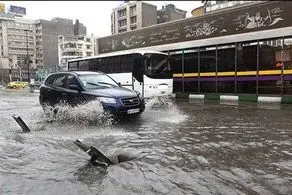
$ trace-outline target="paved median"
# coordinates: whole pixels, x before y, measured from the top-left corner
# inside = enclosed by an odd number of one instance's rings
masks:
[[[247,102],[266,103],[285,104],[292,104],[292,96],[269,96],[259,95],[259,96],[251,94],[252,95],[243,94],[245,95],[232,95],[212,94],[200,94],[180,93],[174,93],[176,94],[172,94],[172,97],[176,99],[182,99],[201,100],[216,100],[221,101],[240,102]]]

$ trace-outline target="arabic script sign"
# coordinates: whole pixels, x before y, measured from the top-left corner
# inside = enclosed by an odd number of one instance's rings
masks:
[[[157,25],[138,30],[132,31],[125,33],[105,37],[98,40],[99,48],[99,53],[103,53],[129,49],[146,47],[194,40],[229,35],[249,32],[277,28],[292,26],[292,11],[292,3],[287,1],[271,1],[255,5],[254,5],[239,9],[235,9],[219,13],[209,14],[199,17],[194,17],[165,24]]]

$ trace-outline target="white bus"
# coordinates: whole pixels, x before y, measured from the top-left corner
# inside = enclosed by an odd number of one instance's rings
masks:
[[[89,71],[100,71],[106,73],[123,86],[132,89],[141,93],[144,98],[148,98],[158,96],[171,95],[173,91],[173,81],[172,74],[170,66],[168,54],[156,51],[133,50],[127,51],[122,51],[103,54],[91,57],[81,58],[70,60],[68,61],[67,68],[68,71],[80,70]]]

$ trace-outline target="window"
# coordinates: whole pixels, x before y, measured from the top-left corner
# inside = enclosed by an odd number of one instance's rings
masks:
[[[235,72],[235,45],[233,44],[231,45],[218,46],[218,51],[217,55],[218,63],[217,62],[218,67],[217,68],[218,72]],[[228,76],[218,77],[217,82],[217,89],[219,93],[234,93],[235,89],[235,74],[230,76]]]
[[[137,22],[137,18],[138,17],[134,16],[130,18],[130,23],[132,24]]]
[[[292,95],[292,80],[291,75],[292,74],[288,75],[286,70],[290,71],[292,68],[292,62],[291,58],[292,54],[292,39],[290,38],[285,38],[284,42],[283,53],[282,55],[283,59],[284,78],[283,89],[283,94]]]
[[[87,75],[80,75],[79,78],[85,88],[86,87],[88,89],[107,88],[118,87],[117,83],[111,78],[109,76],[101,74],[91,74]]]
[[[242,74],[247,73],[247,71],[256,71],[257,69],[257,42],[255,41],[256,42],[237,43],[236,55],[237,57],[237,74],[236,83],[237,81],[236,92],[239,93],[247,93],[251,94],[256,93],[257,74],[242,75],[238,75],[241,73]]]
[[[53,84],[53,82],[55,78],[56,75],[52,75],[48,77],[46,81],[47,84]],[[12,60],[13,59],[9,59],[9,62],[11,60],[12,63]]]
[[[119,23],[119,27],[122,27],[127,25],[127,20],[125,19],[118,22]]]
[[[136,5],[132,6],[130,8],[130,13],[131,15],[136,13]]]
[[[91,49],[91,46],[89,45],[86,46],[87,49]]]
[[[77,62],[69,62],[68,65],[68,70],[77,70]]]
[[[65,87],[65,82],[66,82],[65,78],[66,80],[66,75],[56,75],[56,76],[53,82],[53,85],[60,87]]]
[[[126,15],[126,9],[122,9],[124,10],[119,10],[118,13],[119,17],[127,16]]]
[[[89,62],[89,70],[92,71],[96,71],[98,69],[97,66],[97,59],[90,59]]]
[[[274,40],[266,41],[271,43],[273,44],[269,45],[262,41],[259,42],[259,67],[258,88],[258,92],[261,94],[279,94],[281,93],[281,89],[282,83],[281,74],[282,64],[286,61],[288,56],[283,54],[285,54],[285,53],[281,44],[282,43],[282,39],[272,39]],[[264,74],[263,75],[263,71],[268,71],[268,75]]]
[[[131,26],[130,29],[133,30],[137,29],[137,26]]]
[[[80,86],[79,82],[78,81],[74,75],[68,75],[67,80],[67,87],[68,89],[70,85],[75,85]]]
[[[84,61],[79,61],[78,70],[88,70],[89,68],[89,61],[87,60],[82,60]]]

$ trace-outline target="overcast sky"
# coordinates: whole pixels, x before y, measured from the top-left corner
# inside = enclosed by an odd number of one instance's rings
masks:
[[[111,34],[111,16],[110,16],[112,9],[119,6],[123,1],[64,1],[4,1],[0,2],[5,4],[7,9],[9,5],[21,6],[26,8],[27,15],[23,18],[32,19],[45,19],[49,20],[54,17],[61,17],[75,20],[76,18],[87,27],[87,35],[93,34],[99,37],[107,36]],[[201,1],[143,1],[157,6],[157,9],[161,9],[162,5],[169,3],[173,4],[179,9],[187,11],[187,17],[191,16],[191,11],[195,8],[201,6]]]

